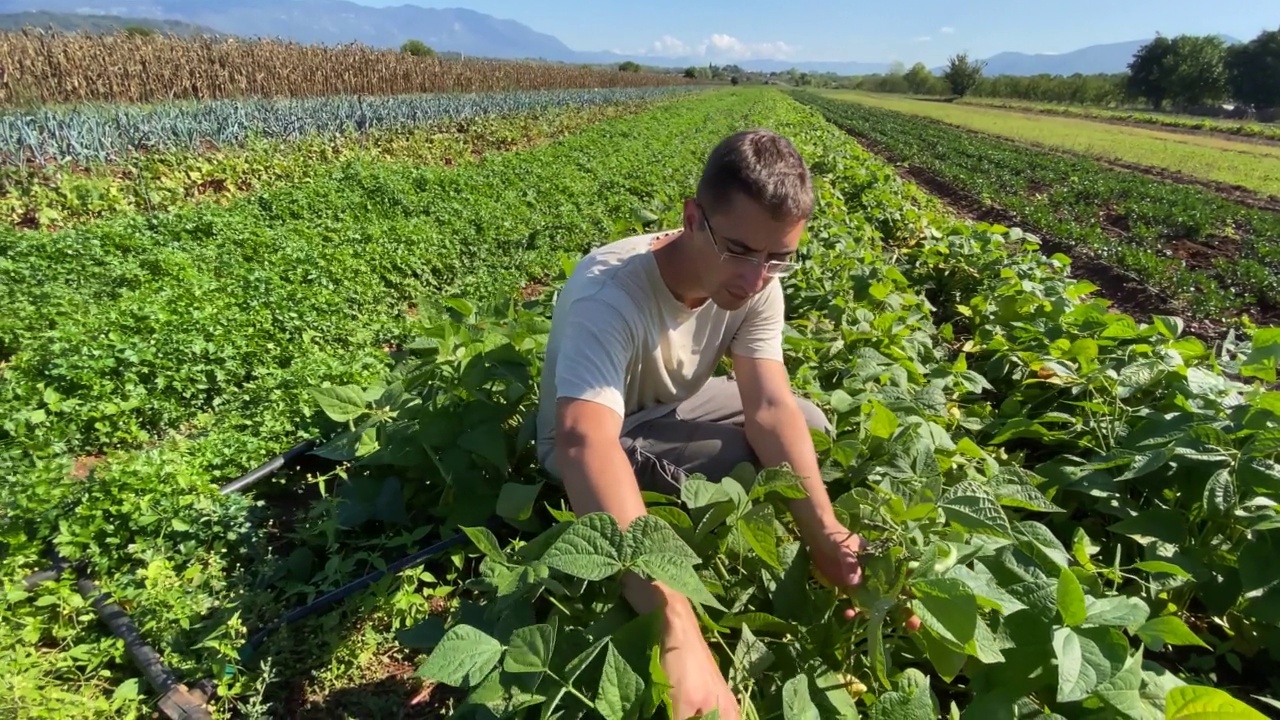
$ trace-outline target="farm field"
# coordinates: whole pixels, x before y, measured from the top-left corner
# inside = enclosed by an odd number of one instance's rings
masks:
[[[1235,120],[1143,111],[1005,99],[972,97],[962,99],[959,104],[989,107],[994,107],[1072,117],[1081,117],[1127,123],[1165,127],[1173,129],[1190,130],[1280,141],[1280,124],[1243,120]]]
[[[1138,173],[1114,169],[1087,158],[1038,151],[1018,143],[972,132],[946,123],[852,101],[803,92],[804,101],[820,108],[826,117],[938,186],[953,201],[976,213],[1003,212],[1023,224],[1127,272],[1136,288],[1146,285],[1194,320],[1221,321],[1244,315],[1265,321],[1273,320],[1280,305],[1280,244],[1280,214],[1238,204],[1204,188],[1160,180]]]
[[[1186,177],[1241,188],[1272,199],[1280,209],[1280,144],[1274,145],[1241,141],[1217,136],[1170,132],[1098,122],[1089,118],[1031,114],[990,107],[920,100],[898,96],[847,91],[824,91],[829,97],[857,102],[879,108],[911,114],[1045,148],[1066,150],[1106,161],[1118,161]]]
[[[15,112],[0,117],[0,157],[8,161],[0,169],[0,214],[12,225],[26,229],[63,228],[83,221],[139,211],[158,212],[188,202],[221,199],[308,176],[315,165],[359,157],[453,166],[469,163],[486,152],[533,145],[603,119],[638,111],[664,98],[692,91],[686,87],[660,87],[346,98],[230,100],[201,103],[174,103],[144,107],[89,105],[55,111]]]
[[[419,135],[283,172],[220,203],[169,202],[162,211],[107,213],[62,229],[0,229],[0,301],[9,308],[0,335],[0,499],[7,619],[0,627],[0,701],[21,718],[149,717],[153,697],[66,580],[23,591],[21,576],[44,567],[45,543],[86,562],[183,678],[219,681],[216,717],[393,717],[406,708],[415,717],[647,717],[662,709],[664,675],[655,669],[653,627],[626,606],[616,580],[628,568],[665,581],[699,604],[704,631],[750,717],[922,720],[940,717],[1191,718],[1209,710],[1249,719],[1280,708],[1280,576],[1273,567],[1280,457],[1280,328],[1248,328],[1210,347],[1172,315],[1144,323],[1110,309],[1093,285],[1021,230],[956,218],[848,135],[874,125],[897,154],[929,141],[943,162],[961,141],[914,118],[812,96],[751,87],[668,97],[651,107],[570,124],[530,147],[496,148],[457,166],[418,161]],[[784,506],[799,488],[783,470],[689,484],[680,497],[648,496],[651,515],[625,531],[601,516],[572,517],[562,494],[535,469],[529,425],[555,288],[581,251],[617,237],[674,225],[710,146],[733,129],[766,125],[792,137],[814,170],[819,202],[795,275],[788,277],[788,364],[796,387],[830,413],[838,433],[817,446],[841,520],[872,542],[854,621],[842,619],[843,600],[815,580]],[[330,613],[280,630],[243,658],[246,639],[283,612],[407,553],[447,537],[461,540],[420,568],[379,581]],[[306,437],[324,441],[305,470],[226,497],[216,487]],[[990,146],[967,145],[993,163],[986,173],[1018,182]],[[925,621],[919,634],[903,635],[896,621],[908,607]],[[1214,223],[1225,207],[1195,199]],[[1253,275],[1249,292],[1275,292]],[[1257,266],[1275,258],[1248,246]],[[1158,223],[1162,205],[1143,198]]]

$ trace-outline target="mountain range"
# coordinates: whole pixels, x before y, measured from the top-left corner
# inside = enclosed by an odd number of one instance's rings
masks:
[[[645,65],[676,68],[708,64],[705,57],[667,57],[573,50],[555,37],[517,22],[462,8],[429,8],[412,5],[376,8],[340,0],[0,0],[0,13],[32,12],[107,15],[183,22],[245,37],[277,37],[305,43],[339,44],[357,41],[374,47],[397,47],[407,40],[418,39],[437,50],[497,58],[531,58],[570,63],[613,64],[629,60]],[[1084,74],[1121,72],[1146,39],[1099,45],[1059,54],[1001,53],[987,59],[986,75]],[[886,62],[815,62],[761,59],[736,62],[746,71],[781,72],[793,68],[807,72],[859,75],[889,72],[891,65]]]

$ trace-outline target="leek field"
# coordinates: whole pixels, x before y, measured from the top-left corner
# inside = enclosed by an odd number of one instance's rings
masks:
[[[220,718],[666,718],[668,703],[652,619],[635,615],[620,593],[620,574],[637,570],[688,595],[747,718],[1175,720],[1270,717],[1280,708],[1280,417],[1280,330],[1254,309],[1277,301],[1274,213],[1215,201],[1054,159],[1055,193],[1026,187],[1037,155],[1007,153],[995,140],[839,99],[773,87],[520,88],[471,94],[233,100],[20,110],[0,118],[0,153],[10,160],[0,185],[0,578],[0,713],[17,718],[153,718],[160,698],[75,586],[87,576],[121,606],[182,684],[217,689],[206,710]],[[760,125],[790,136],[813,168],[819,203],[801,249],[802,269],[788,278],[788,365],[795,388],[825,408],[838,432],[817,445],[839,518],[870,541],[862,585],[847,598],[816,581],[783,504],[802,490],[785,468],[694,480],[677,496],[646,495],[650,514],[627,529],[603,515],[573,516],[563,494],[536,466],[531,435],[541,357],[557,287],[585,249],[626,235],[675,226],[709,149],[727,133]],[[1175,265],[1148,234],[1174,223],[1187,232],[1227,228],[1243,260]],[[273,626],[286,613],[418,550],[452,538],[447,550],[360,589],[321,614]],[[905,160],[1028,225],[981,218],[905,179]],[[312,440],[299,462],[237,494],[219,488],[271,457]],[[1121,313],[1101,265],[1148,279],[1152,302]],[[1104,190],[1144,210],[1114,237],[1091,224]],[[73,565],[58,580],[27,585],[55,553]],[[908,611],[924,621],[915,634],[900,629]]]

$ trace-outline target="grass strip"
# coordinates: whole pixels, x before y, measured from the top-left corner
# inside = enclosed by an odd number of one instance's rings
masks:
[[[1052,149],[1060,149],[1104,160],[1115,160],[1249,190],[1264,196],[1280,196],[1280,145],[1240,142],[1224,138],[1122,126],[1087,119],[1028,114],[993,108],[913,100],[909,98],[842,91],[825,91],[823,95],[937,120],[951,125]]]

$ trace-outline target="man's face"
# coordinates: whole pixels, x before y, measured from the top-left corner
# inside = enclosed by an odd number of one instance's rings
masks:
[[[700,203],[690,200],[686,206],[686,222],[695,236],[704,290],[717,305],[727,310],[737,310],[768,285],[773,276],[769,274],[769,262],[794,263],[794,256],[805,228],[805,221],[776,221],[761,205],[737,195],[731,204],[710,216],[705,214]]]

